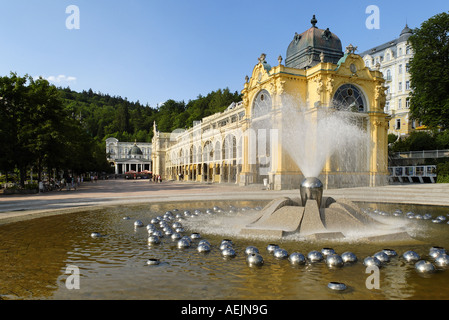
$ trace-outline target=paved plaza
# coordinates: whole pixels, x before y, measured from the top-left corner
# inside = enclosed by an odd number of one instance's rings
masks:
[[[280,191],[266,190],[263,185],[241,186],[233,184],[211,184],[187,182],[172,182],[154,183],[147,180],[130,180],[118,179],[116,180],[101,180],[95,183],[85,182],[76,190],[69,191],[65,190],[29,195],[0,195],[0,224],[49,215],[57,214],[94,207],[111,206],[121,204],[154,203],[179,201],[220,200],[269,200],[284,196],[289,197],[299,197],[299,190],[288,190]],[[330,196],[337,199],[346,198],[353,201],[374,202],[401,203],[449,206],[449,184],[409,184],[405,185],[392,185],[372,188],[366,187],[324,190],[324,196]]]

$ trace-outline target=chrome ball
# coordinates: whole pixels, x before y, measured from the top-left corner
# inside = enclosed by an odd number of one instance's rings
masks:
[[[435,264],[440,267],[444,267],[449,266],[449,255],[448,255],[444,253],[437,256],[435,260]]]
[[[273,254],[275,258],[280,259],[284,259],[288,257],[288,252],[284,249],[279,248],[275,250]]]
[[[339,291],[343,291],[347,289],[347,286],[343,283],[335,282],[331,282],[328,284],[328,288],[332,290]]]
[[[304,255],[301,253],[295,252],[291,254],[290,254],[288,258],[291,264],[296,265],[302,265],[306,263],[306,259]]]
[[[134,226],[137,227],[143,227],[144,225],[141,220],[137,220],[134,222]]]
[[[147,265],[159,265],[160,263],[161,262],[157,259],[154,259],[152,258],[147,260]]]
[[[267,247],[267,251],[272,254],[273,254],[275,250],[279,248],[279,246],[275,244],[269,244]]]
[[[91,232],[91,237],[94,238],[102,237],[102,235],[101,234],[97,232],[93,232],[92,234]]]
[[[437,219],[438,219],[442,221],[445,221],[447,219],[446,216],[441,215],[436,218]]]
[[[172,225],[172,227],[176,229],[177,228],[181,228],[182,226],[183,225],[179,222],[174,222]]]
[[[331,248],[322,248],[321,252],[324,257],[325,257],[329,255],[336,254],[335,250]]]
[[[392,257],[397,256],[397,252],[395,250],[386,248],[386,249],[381,250],[390,257]]]
[[[248,246],[247,248],[246,246],[245,253],[246,255],[255,254],[259,253],[259,251],[256,247],[252,246]]]
[[[431,273],[435,271],[435,266],[431,263],[427,261],[423,260],[419,260],[419,261],[415,263],[415,270],[421,273]]]
[[[262,256],[258,253],[250,253],[247,257],[246,259],[248,264],[251,266],[259,266],[263,265],[264,261]]]
[[[206,211],[207,215],[208,213],[209,215],[214,213],[214,211],[210,209],[207,209]]]
[[[340,267],[344,265],[344,262],[340,255],[336,254],[330,254],[326,256],[326,264],[330,267]]]
[[[160,243],[160,239],[159,236],[155,235],[150,235],[148,238],[148,243],[151,244],[158,244]]]
[[[149,231],[156,230],[157,228],[154,224],[150,223],[151,224],[147,224],[146,229]]]
[[[416,252],[409,250],[411,251],[407,251],[403,254],[403,258],[408,262],[417,261],[421,259],[419,254],[416,253]]]
[[[198,252],[209,252],[211,249],[209,245],[205,243],[200,243],[197,248]]]
[[[121,219],[125,220],[130,220],[130,217],[126,216]]]
[[[179,239],[177,243],[177,247],[180,248],[186,248],[190,247],[191,244],[190,243],[187,239],[183,237],[184,238]]]
[[[358,260],[355,254],[351,252],[344,252],[341,256],[342,259],[344,263],[354,263],[358,261]]]
[[[179,233],[185,232],[185,229],[182,227],[177,227],[179,228],[175,228],[175,231]]]
[[[368,267],[371,266],[375,266],[380,267],[382,266],[382,262],[378,259],[376,257],[372,257],[370,256],[365,258],[363,264]]]
[[[152,218],[150,222],[152,223],[150,224],[158,224],[159,222],[159,220],[155,218]]]
[[[443,220],[436,218],[438,219],[432,219],[432,222],[436,224],[439,224],[443,222]]]
[[[439,255],[444,254],[446,254],[446,250],[444,248],[440,247],[432,247],[429,251],[429,255],[434,259],[436,259]]]
[[[223,239],[221,242],[221,244],[227,243],[231,245],[232,247],[234,245],[232,241],[233,240],[227,239]]]
[[[319,262],[323,260],[324,258],[321,252],[313,250],[314,251],[309,252],[307,256],[307,259],[311,262]]]
[[[428,220],[432,219],[432,215],[430,214],[424,214],[423,217],[424,220]]]
[[[210,242],[207,240],[203,239],[199,241],[198,245],[203,244],[203,243],[209,246],[211,246]]]
[[[223,250],[227,248],[231,248],[232,249],[233,247],[231,243],[225,242],[223,243],[221,243],[219,247],[220,250]]]
[[[161,230],[154,230],[150,233],[153,235],[155,235],[161,238],[162,236],[163,238],[164,234]]]
[[[191,244],[192,243],[192,239],[188,236],[184,236],[180,239],[183,239],[187,241]]]
[[[390,261],[390,259],[389,257],[385,252],[381,251],[376,253],[372,256],[376,258],[381,262],[384,263],[386,263]]]
[[[175,232],[170,228],[164,228],[164,231],[165,235],[170,236]]]
[[[194,209],[194,214],[197,215],[203,214],[202,213],[202,211],[198,209],[196,209],[195,211]]]
[[[171,233],[171,239],[174,240],[178,240],[182,238],[182,235],[180,233],[176,232],[175,231],[172,235]]]
[[[235,250],[231,247],[226,247],[228,248],[224,248],[221,252],[224,257],[234,257],[236,254]]]
[[[192,240],[197,240],[201,238],[201,235],[198,233],[192,233],[190,237],[191,237]]]

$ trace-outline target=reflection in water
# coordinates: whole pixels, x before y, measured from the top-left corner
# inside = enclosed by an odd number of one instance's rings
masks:
[[[437,299],[449,299],[449,292],[446,285],[449,280],[449,271],[442,270],[428,276],[417,274],[412,263],[407,263],[399,257],[405,251],[414,250],[427,260],[429,248],[434,245],[449,248],[449,226],[445,223],[436,225],[430,221],[405,218],[405,212],[412,211],[418,214],[431,213],[434,217],[448,214],[448,208],[416,206],[367,204],[360,205],[390,213],[400,208],[404,213],[400,218],[385,214],[378,218],[403,225],[421,243],[362,243],[354,239],[348,241],[316,242],[287,239],[278,242],[279,246],[290,252],[306,253],[326,247],[333,247],[337,253],[353,251],[359,259],[359,263],[331,269],[323,262],[294,267],[286,260],[277,260],[266,251],[266,246],[274,241],[267,239],[247,239],[238,235],[238,226],[244,224],[257,213],[253,210],[240,210],[233,213],[225,212],[189,218],[182,222],[186,230],[185,236],[197,231],[213,245],[210,253],[199,253],[196,249],[197,239],[188,249],[178,249],[175,242],[167,237],[162,238],[162,244],[148,245],[146,228],[134,228],[133,222],[139,218],[146,226],[155,216],[162,216],[166,211],[178,208],[181,212],[201,208],[203,212],[216,205],[227,210],[232,202],[170,203],[161,205],[122,206],[41,218],[0,226],[0,299],[208,299]],[[395,249],[399,256],[380,269],[380,290],[368,290],[364,283],[368,276],[362,263],[364,258],[387,247]],[[260,267],[251,267],[247,265],[243,250],[250,245],[258,247],[266,263]],[[80,290],[69,290],[64,284],[69,275],[65,273],[68,265],[78,266],[80,273]],[[217,248],[224,237],[233,239],[237,257],[224,259]],[[344,282],[349,288],[342,293],[333,292],[326,287],[330,281]],[[239,208],[261,206],[264,202],[233,202]],[[150,258],[160,259],[161,264],[149,267],[145,262]],[[105,236],[94,238],[90,236],[92,232],[98,232]],[[123,216],[129,216],[130,220],[123,220]]]

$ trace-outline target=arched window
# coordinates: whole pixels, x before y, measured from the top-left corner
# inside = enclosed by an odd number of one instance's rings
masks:
[[[361,90],[355,86],[351,84],[344,84],[338,88],[334,96],[333,101],[333,107],[339,110],[343,110],[355,112],[366,112],[368,108],[365,97]]]
[[[272,107],[272,102],[270,94],[265,90],[263,90],[259,92],[254,100],[253,104],[252,113],[252,118],[258,118],[263,116],[269,113]]]

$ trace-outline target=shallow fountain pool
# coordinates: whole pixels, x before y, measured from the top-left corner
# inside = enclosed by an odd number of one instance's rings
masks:
[[[0,299],[123,299],[206,300],[226,299],[239,300],[343,299],[449,299],[449,271],[442,268],[431,274],[423,274],[416,271],[413,263],[407,262],[400,256],[409,249],[416,252],[424,259],[431,261],[429,251],[432,246],[449,247],[449,225],[445,222],[433,223],[431,219],[420,219],[419,215],[429,214],[434,218],[449,214],[449,208],[379,204],[361,204],[361,208],[369,208],[372,216],[387,223],[403,225],[412,236],[417,239],[416,243],[361,243],[357,238],[333,241],[307,241],[289,236],[282,240],[245,238],[239,235],[239,227],[249,221],[266,202],[206,202],[199,203],[172,203],[114,207],[41,218],[0,226]],[[183,217],[184,236],[195,232],[211,243],[211,251],[204,253],[197,251],[197,244],[201,239],[193,240],[190,247],[179,249],[176,241],[167,236],[161,237],[161,244],[149,244],[146,225],[158,216],[162,218],[167,210],[184,215],[187,209],[193,217]],[[277,259],[267,251],[267,246],[274,242],[289,253],[300,252],[306,255],[311,251],[331,247],[339,254],[351,250],[357,257],[359,262],[341,267],[330,267],[324,262],[307,263],[299,266],[293,266],[288,259]],[[380,268],[379,289],[367,289],[366,282],[369,276],[363,263],[364,258],[386,248],[394,249],[399,255]],[[249,246],[257,247],[264,260],[263,266],[248,266],[244,249]],[[224,238],[232,239],[236,257],[224,258],[218,246]],[[71,274],[66,274],[67,268],[74,266],[79,269],[79,289],[68,289],[66,284]],[[330,282],[346,283],[347,289],[343,291],[333,291],[327,287]],[[134,227],[135,220],[141,220],[145,227]],[[157,259],[160,264],[148,265],[148,259]],[[101,237],[91,237],[92,232],[99,232]],[[195,216],[194,209],[199,209],[203,212]],[[399,209],[403,211],[401,215],[392,214]],[[223,210],[213,210],[215,205]]]

